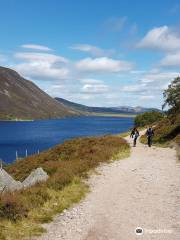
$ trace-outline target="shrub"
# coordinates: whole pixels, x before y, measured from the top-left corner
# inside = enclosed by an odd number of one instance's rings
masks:
[[[15,195],[17,194],[7,193],[3,195],[2,195],[0,199],[0,218],[3,219],[8,219],[14,221],[16,221],[24,217],[27,217],[27,209],[21,201],[22,200]]]
[[[163,120],[164,115],[163,113],[156,111],[150,111],[152,112],[147,112],[140,114],[136,116],[134,122],[135,122],[135,126],[138,127],[142,127],[144,126],[153,124],[161,120],[162,118]]]
[[[180,143],[179,138],[180,140],[180,126],[179,122],[180,120],[179,115],[175,116],[175,115],[172,117],[167,117],[162,120],[158,123],[157,124],[154,128],[154,134],[153,141],[154,143],[163,144],[168,143],[168,142],[173,140],[174,141],[178,144]],[[146,140],[146,137],[145,135],[141,137],[141,140],[144,144]]]
[[[129,146],[125,140],[117,136],[104,136],[100,137],[92,137],[78,138],[67,141],[47,151],[43,152],[38,155],[34,155],[18,161],[6,167],[6,171],[18,180],[24,180],[34,168],[42,167],[49,175],[49,179],[44,183],[40,183],[27,189],[15,192],[14,195],[9,195],[12,197],[7,201],[0,199],[1,208],[0,218],[7,218],[14,221],[23,217],[27,216],[27,213],[37,210],[45,208],[47,202],[52,202],[52,195],[48,192],[54,192],[58,193],[71,184],[75,178],[87,177],[88,171],[96,167],[101,162],[107,162],[111,160],[120,153],[123,153],[129,151]],[[45,219],[44,215],[37,219]],[[47,215],[46,219],[49,219]]]

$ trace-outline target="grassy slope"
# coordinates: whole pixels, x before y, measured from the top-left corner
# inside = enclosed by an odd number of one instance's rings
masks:
[[[154,128],[154,132],[155,134],[153,138],[153,143],[156,145],[164,147],[171,145],[169,144],[174,142],[177,148],[178,157],[180,157],[178,150],[180,145],[180,113],[179,115],[169,118],[167,117],[162,120],[156,124],[156,125]],[[142,143],[146,143],[147,141],[146,137],[145,135],[141,137],[141,141]]]
[[[66,208],[79,201],[85,195],[88,190],[88,186],[81,179],[88,177],[88,173],[102,162],[109,162],[114,159],[118,159],[123,158],[129,155],[130,149],[125,140],[117,136],[104,136],[102,137],[93,137],[79,138],[67,141],[66,142],[38,155],[31,156],[24,160],[18,161],[7,167],[7,171],[18,180],[23,180],[34,168],[41,167],[48,173],[50,177],[46,183],[42,183],[28,189],[10,194],[2,195],[0,201],[0,239],[22,239],[27,236],[42,234],[43,230],[40,223],[49,222],[55,214],[61,212]]]

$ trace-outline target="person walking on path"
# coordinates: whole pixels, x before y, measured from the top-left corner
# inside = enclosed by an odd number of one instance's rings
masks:
[[[131,133],[130,136],[131,137],[134,139],[133,142],[133,146],[136,147],[137,138],[139,137],[139,130],[138,132],[137,128],[134,128]]]
[[[148,143],[148,146],[151,147],[152,143],[152,139],[154,135],[154,131],[153,131],[152,127],[149,127],[146,132],[147,139]]]

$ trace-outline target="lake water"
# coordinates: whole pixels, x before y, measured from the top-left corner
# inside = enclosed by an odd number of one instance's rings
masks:
[[[45,150],[53,146],[63,142],[68,139],[83,136],[92,136],[108,134],[112,134],[121,133],[126,131],[133,126],[133,118],[127,118],[105,117],[75,117],[71,118],[68,118],[56,120],[43,120],[28,122],[14,122],[0,121],[0,157],[4,162],[9,163],[15,160],[17,151],[19,157],[24,157],[26,154],[26,148],[29,155]]]

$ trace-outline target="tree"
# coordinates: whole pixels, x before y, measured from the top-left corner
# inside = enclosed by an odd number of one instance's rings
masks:
[[[134,122],[135,122],[135,126],[139,127],[142,126],[150,125],[155,123],[161,120],[162,118],[163,120],[164,115],[163,113],[156,111],[150,111],[152,112],[147,112],[140,114],[136,116]]]
[[[165,101],[163,105],[163,109],[168,105],[170,107],[168,111],[170,114],[179,113],[180,111],[180,77],[178,76],[179,77],[175,78],[164,92],[163,94]]]

